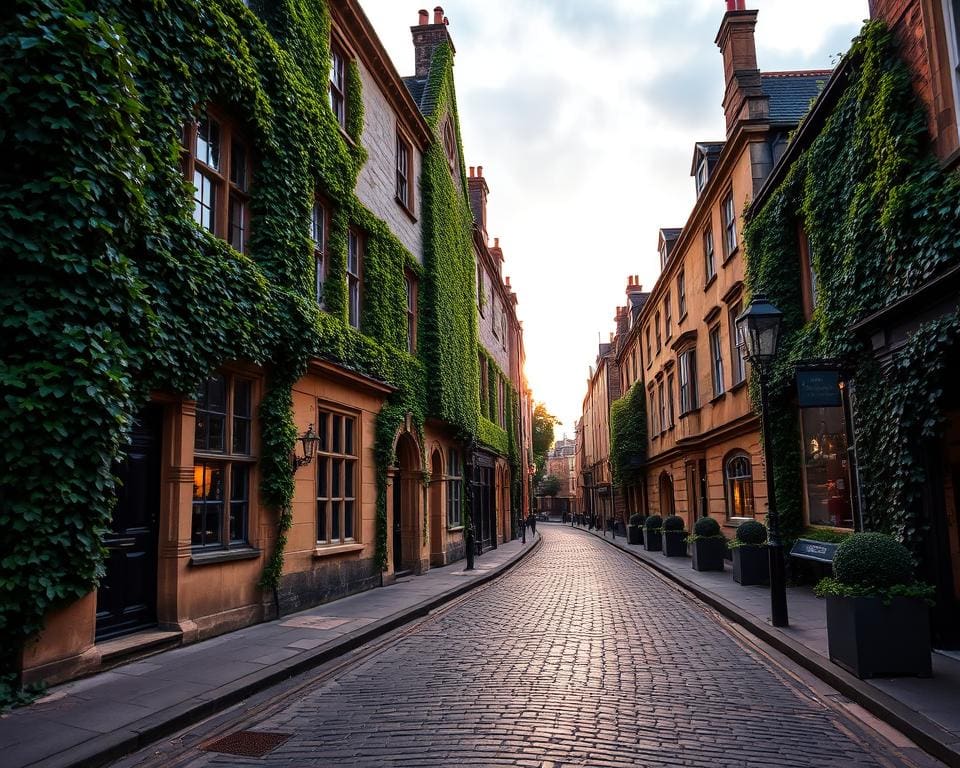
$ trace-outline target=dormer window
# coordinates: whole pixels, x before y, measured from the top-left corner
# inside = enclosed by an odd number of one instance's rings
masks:
[[[698,196],[700,195],[707,183],[709,175],[708,165],[706,155],[701,154],[697,164],[695,177],[696,191]]]

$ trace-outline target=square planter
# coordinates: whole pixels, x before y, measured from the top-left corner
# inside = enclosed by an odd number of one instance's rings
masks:
[[[735,582],[745,586],[754,585],[765,585],[769,583],[769,554],[767,545],[760,546],[741,546],[733,549],[733,574]]]
[[[647,529],[644,534],[644,549],[649,552],[659,552],[662,548],[662,536],[661,531],[657,530]]]
[[[665,531],[663,534],[663,554],[668,557],[684,557],[688,554],[685,540],[688,534],[684,531]]]
[[[878,597],[848,597],[826,596],[829,655],[832,661],[860,678],[899,676],[929,677],[932,673],[928,606],[922,599],[894,597],[888,606]]]
[[[628,543],[632,545],[642,545],[644,540],[643,533],[643,528],[640,526],[629,525],[628,528]]]
[[[726,539],[719,538],[706,538],[698,539],[691,543],[692,561],[693,569],[699,571],[724,571],[725,554],[727,550]]]

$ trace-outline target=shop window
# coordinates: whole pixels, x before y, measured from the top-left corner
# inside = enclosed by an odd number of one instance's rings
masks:
[[[355,231],[351,229],[348,234],[347,273],[348,301],[348,321],[351,326],[360,329],[361,305],[361,286],[360,277],[362,257],[362,244],[360,235]]]
[[[846,430],[843,408],[839,405],[834,407],[800,407],[801,435],[803,443],[803,471],[805,495],[809,524],[842,528],[854,528],[853,514],[851,502]]]
[[[200,227],[225,240],[237,251],[246,253],[249,230],[249,189],[252,172],[251,159],[246,140],[231,121],[208,113],[189,126],[185,134],[187,149],[190,154],[189,168],[194,188],[194,220]]]
[[[311,215],[311,236],[314,247],[315,273],[315,299],[319,308],[324,309],[323,291],[326,278],[327,260],[327,245],[328,215],[326,208],[321,202],[315,202]]]
[[[329,101],[331,109],[338,123],[342,129],[346,130],[346,111],[345,80],[346,58],[340,48],[335,44],[331,44],[331,63],[329,79]]]
[[[727,509],[727,516],[732,519],[747,518],[753,518],[755,514],[752,473],[752,467],[750,457],[744,453],[737,453],[727,458],[724,467],[725,485]]]
[[[712,374],[713,394],[715,398],[724,393],[723,347],[722,346],[720,325],[718,325],[711,329],[710,334],[711,372]]]
[[[681,416],[699,407],[699,403],[697,387],[696,347],[691,347],[678,355],[679,371],[680,409]]]
[[[250,380],[218,374],[206,380],[197,398],[194,452],[194,473],[191,532],[191,545],[196,548],[225,548],[248,545],[251,470],[256,461],[252,454],[253,386]]]
[[[724,231],[724,259],[729,258],[736,251],[738,244],[736,224],[736,212],[734,202],[733,192],[731,189],[725,197],[722,204],[722,216]]]
[[[318,405],[317,416],[317,433],[319,437],[316,460],[317,464],[316,529],[317,542],[323,544],[341,544],[356,540],[358,504],[357,494],[358,482],[358,420],[354,415],[326,409]]]
[[[461,456],[455,449],[450,449],[448,453],[447,506],[447,521],[448,527],[458,527],[462,525],[462,502],[463,480],[463,468]]]

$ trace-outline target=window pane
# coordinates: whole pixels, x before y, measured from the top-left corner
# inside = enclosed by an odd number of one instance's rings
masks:
[[[350,539],[354,538],[354,510],[355,506],[354,501],[347,500],[349,501],[344,502],[344,539]]]
[[[317,500],[317,542],[323,542],[327,541],[327,510],[328,502],[325,500]]]
[[[202,116],[199,121],[197,131],[197,159],[218,172],[220,168],[220,127],[218,123],[207,116]]]
[[[247,455],[251,453],[251,435],[252,423],[251,392],[252,386],[250,381],[241,379],[234,380],[233,431],[232,449],[234,453]]]
[[[803,479],[810,524],[852,528],[853,522],[848,469],[846,429],[842,407],[801,408],[801,435],[803,443]]]
[[[321,204],[317,203],[313,206],[311,221],[311,236],[316,250],[325,251],[325,225],[326,213],[324,208]]]
[[[215,230],[216,185],[200,171],[194,170],[194,222],[204,229],[211,232]]]
[[[331,504],[331,541],[339,541],[341,538],[341,521],[342,503],[339,501],[333,501]]]
[[[318,463],[317,476],[317,499],[328,499],[328,458],[321,456],[316,458]]]
[[[351,461],[344,461],[344,498],[355,498],[354,485],[354,472],[355,462]]]
[[[234,464],[231,469],[231,496],[229,529],[231,542],[245,542],[247,538],[247,529],[249,482],[249,467],[242,464]]]
[[[325,260],[323,255],[317,255],[315,261],[315,298],[318,305],[323,308],[323,300],[325,276]]]
[[[341,453],[342,437],[342,429],[344,418],[340,415],[334,414],[332,418],[333,423],[332,434],[332,453]]]
[[[229,232],[229,241],[231,246],[238,251],[245,252],[246,234],[246,204],[239,198],[232,195],[230,199],[228,228]]]
[[[247,152],[245,146],[234,138],[231,144],[231,161],[230,180],[234,184],[241,190],[246,192],[248,183],[247,164]]]
[[[342,479],[342,472],[343,460],[339,459],[334,459],[332,462],[331,485],[331,498],[341,498]]]
[[[319,412],[318,415],[318,424],[319,450],[324,452],[329,451],[328,428],[328,419],[329,415],[327,413]]]
[[[347,455],[355,455],[354,444],[354,436],[355,420],[350,417],[344,417],[344,453]]]

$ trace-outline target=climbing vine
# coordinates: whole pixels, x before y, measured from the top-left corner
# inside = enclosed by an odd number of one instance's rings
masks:
[[[60,0],[14,0],[0,28],[0,154],[0,252],[4,253],[4,280],[0,282],[0,456],[0,701],[16,686],[19,651],[50,610],[87,594],[104,574],[102,537],[110,525],[115,485],[113,470],[138,410],[155,390],[193,399],[205,377],[229,360],[243,360],[263,366],[267,384],[259,409],[263,512],[276,515],[277,537],[260,582],[263,588],[278,588],[294,492],[289,460],[296,436],[290,389],[313,357],[325,358],[390,384],[394,389],[376,422],[376,567],[386,566],[386,477],[397,432],[408,413],[421,435],[427,412],[449,421],[465,439],[477,434],[478,387],[470,225],[463,170],[452,176],[438,135],[442,119],[457,120],[450,50],[443,46],[435,58],[428,88],[433,108],[427,119],[437,138],[425,154],[421,184],[426,255],[423,267],[355,196],[356,177],[364,163],[361,79],[355,62],[347,67],[346,138],[327,104],[330,16],[323,0],[194,0],[148,2]],[[181,159],[184,126],[210,103],[239,120],[256,160],[250,199],[252,219],[248,257],[193,224],[192,188],[183,178]],[[315,305],[310,213],[316,193],[332,203],[323,312]],[[351,225],[364,236],[364,302],[359,332],[347,324],[346,248]],[[420,279],[424,301],[417,356],[406,352],[405,273]]]
[[[960,340],[960,318],[954,315],[923,323],[895,358],[892,371],[882,373],[866,342],[850,329],[856,321],[910,293],[924,281],[958,261],[960,237],[960,175],[940,168],[930,149],[924,114],[914,95],[910,70],[897,54],[891,33],[880,22],[867,23],[847,55],[848,79],[825,124],[745,229],[747,280],[750,290],[766,293],[785,314],[783,344],[772,378],[772,413],[778,508],[789,536],[798,533],[803,525],[800,444],[792,387],[795,365],[801,360],[836,359],[856,379],[855,416],[866,527],[893,533],[918,552],[927,529],[918,514],[926,476],[921,453],[924,440],[940,435],[947,360]],[[807,233],[817,282],[817,305],[809,322],[804,319],[800,287],[799,226]]]
[[[639,381],[634,383],[623,397],[613,402],[610,409],[610,463],[613,482],[620,488],[626,488],[639,484],[644,476],[643,465],[646,461],[647,445],[646,405],[644,392]]]

